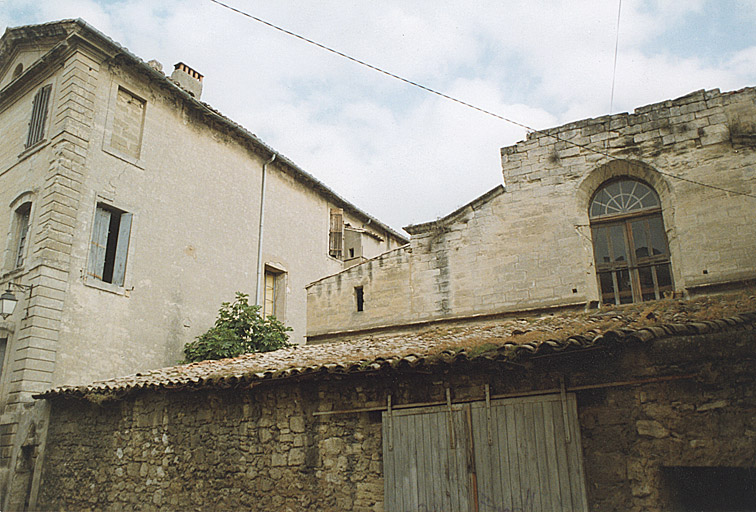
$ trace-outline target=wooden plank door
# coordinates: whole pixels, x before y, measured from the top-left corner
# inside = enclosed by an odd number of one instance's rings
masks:
[[[385,510],[391,512],[471,511],[473,504],[471,485],[471,436],[464,408],[460,405],[453,405],[451,413],[446,406],[393,411],[390,419],[387,412],[383,412],[383,439]]]
[[[566,395],[564,402],[559,394],[491,401],[490,410],[483,401],[472,404],[473,440],[476,465],[479,512],[509,510],[545,511],[587,511],[579,427],[575,395]]]
[[[385,510],[389,512],[429,511],[454,511],[497,512],[519,510],[531,512],[587,511],[579,427],[575,396],[568,394],[518,398],[490,401],[490,408],[483,402],[452,406],[451,414],[447,406],[407,409],[383,413],[383,447]]]

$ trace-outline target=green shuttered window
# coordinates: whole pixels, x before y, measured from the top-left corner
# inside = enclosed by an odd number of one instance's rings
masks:
[[[132,214],[124,212],[103,204],[98,204],[96,209],[92,234],[87,275],[90,277],[119,286],[124,286],[125,273],[132,218]]]

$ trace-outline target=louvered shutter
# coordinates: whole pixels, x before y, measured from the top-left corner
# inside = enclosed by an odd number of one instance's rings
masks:
[[[329,247],[329,254],[333,257],[341,259],[343,255],[343,224],[344,226],[343,217],[343,209],[330,209],[330,216]]]
[[[35,96],[33,102],[32,113],[29,125],[29,130],[26,143],[27,148],[32,146],[44,138],[44,131],[48,110],[48,106],[51,89],[51,85],[47,85],[40,89]]]

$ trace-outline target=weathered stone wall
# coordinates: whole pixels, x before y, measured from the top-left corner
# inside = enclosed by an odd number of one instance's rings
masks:
[[[322,342],[331,334],[446,319],[588,303],[599,299],[588,213],[591,196],[604,181],[624,175],[648,182],[659,194],[669,246],[675,291],[695,294],[699,289],[756,278],[756,242],[754,198],[742,194],[756,195],[756,88],[736,92],[700,91],[679,99],[639,108],[632,114],[619,114],[575,123],[531,134],[527,140],[501,150],[505,190],[500,187],[441,220],[407,228],[413,236],[405,260],[381,269],[384,257],[308,286],[308,336]],[[354,312],[353,287],[364,286],[366,300],[363,314]],[[394,293],[396,300],[381,299]]]
[[[756,468],[756,394],[754,384],[755,363],[752,358],[754,338],[741,339],[740,353],[743,359],[733,358],[726,362],[717,359],[723,350],[716,343],[697,346],[694,339],[686,338],[664,342],[656,349],[638,354],[632,365],[653,367],[672,350],[678,354],[678,360],[654,371],[689,371],[696,374],[695,379],[649,384],[632,388],[612,388],[579,394],[579,408],[589,501],[595,511],[619,510],[628,511],[671,510],[668,485],[663,476],[664,467],[717,467]],[[611,365],[608,369],[624,370],[626,365]],[[729,348],[726,338],[720,335],[718,342]]]
[[[599,386],[576,392],[590,510],[600,511],[669,510],[661,469],[666,466],[756,467],[756,388],[754,384],[756,347],[752,330],[702,336],[673,338],[650,343],[557,355],[533,360],[524,366],[465,365],[420,375],[409,373],[349,377],[334,381],[273,382],[256,388],[214,391],[147,392],[100,404],[68,399],[53,399],[51,423],[45,454],[39,507],[48,510],[153,510],[162,509],[268,510],[383,511],[382,447],[380,411],[314,417],[312,412],[382,406],[391,392],[394,405],[444,401],[447,386],[455,401],[484,399],[484,385],[489,383],[492,395],[558,389],[561,376],[568,387]],[[669,376],[686,377],[675,380],[657,380]]]
[[[270,510],[381,511],[383,488],[381,461],[380,416],[364,414],[316,418],[311,413],[319,409],[354,407],[380,403],[381,389],[340,387],[307,382],[248,390],[204,391],[195,393],[149,393],[122,401],[95,404],[68,400],[55,403],[45,459],[45,470],[39,505],[43,509],[112,510],[207,510]]]
[[[548,192],[548,197],[538,201],[553,212],[548,221],[563,215],[569,217],[577,230],[588,224],[587,211],[592,194],[602,182],[616,176],[631,176],[642,179],[652,185],[661,197],[663,214],[669,241],[676,289],[682,290],[754,277],[756,234],[750,227],[754,221],[753,198],[738,194],[756,195],[756,129],[756,88],[722,94],[718,89],[695,92],[680,98],[638,108],[631,114],[620,114],[582,121],[530,134],[527,140],[502,150],[503,177],[509,192],[522,201],[536,191]],[[720,189],[702,186],[698,183],[711,185]],[[608,161],[606,155],[618,160]]]

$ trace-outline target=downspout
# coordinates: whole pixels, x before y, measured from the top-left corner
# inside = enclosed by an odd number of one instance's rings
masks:
[[[276,158],[277,154],[273,153],[272,157],[267,161],[263,163],[262,171],[260,209],[259,218],[258,241],[257,266],[255,301],[255,305],[261,306],[262,273],[263,269],[262,261],[263,243],[264,215],[266,174],[267,166],[273,162]]]

